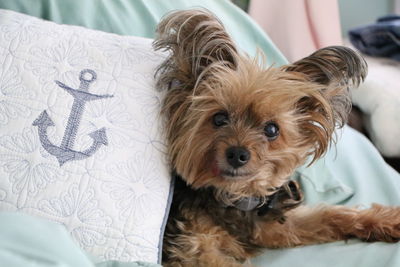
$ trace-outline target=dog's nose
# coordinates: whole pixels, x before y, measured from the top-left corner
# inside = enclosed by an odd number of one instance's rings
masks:
[[[250,157],[250,153],[246,148],[242,147],[232,146],[233,147],[229,147],[226,151],[226,157],[229,164],[234,168],[238,168],[244,165],[249,161]]]

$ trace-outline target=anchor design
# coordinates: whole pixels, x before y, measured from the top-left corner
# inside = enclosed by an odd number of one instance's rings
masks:
[[[113,95],[97,95],[89,93],[88,90],[90,83],[97,79],[97,75],[93,70],[85,69],[80,72],[80,84],[78,89],[71,88],[59,81],[55,81],[57,85],[62,88],[71,95],[74,99],[72,107],[60,146],[57,146],[51,143],[47,135],[47,128],[55,125],[45,110],[40,114],[38,118],[31,124],[38,127],[38,132],[40,141],[44,149],[50,154],[56,157],[61,167],[65,163],[72,160],[81,160],[91,156],[103,145],[108,145],[106,131],[104,127],[89,134],[93,141],[92,145],[87,149],[83,151],[76,151],[71,148],[73,148],[76,136],[85,106],[86,102],[113,97]]]

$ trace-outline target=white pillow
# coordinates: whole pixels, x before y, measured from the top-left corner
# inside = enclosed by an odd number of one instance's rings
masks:
[[[115,35],[74,26],[60,25],[10,11],[0,9],[0,210],[18,211],[46,218],[64,225],[79,245],[92,255],[104,260],[160,262],[161,241],[169,204],[171,181],[165,157],[159,112],[161,94],[154,89],[154,70],[164,57],[151,49],[151,40],[141,38]]]
[[[364,121],[366,128],[371,139],[380,152],[385,156],[390,157],[400,157],[400,143],[398,140],[400,136],[400,63],[390,59],[382,58],[377,58],[365,56],[368,66],[368,74],[365,82],[361,84],[359,88],[352,90],[352,94],[353,102],[365,113]]]

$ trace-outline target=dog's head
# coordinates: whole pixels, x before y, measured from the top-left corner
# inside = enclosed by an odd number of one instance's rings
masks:
[[[334,138],[334,129],[344,125],[351,106],[347,87],[360,84],[366,74],[366,63],[360,56],[348,48],[342,47],[329,47],[319,50],[307,57],[292,64],[277,68],[271,67],[265,68],[259,61],[240,54],[219,20],[207,11],[201,10],[188,10],[171,13],[161,21],[157,31],[158,35],[154,43],[155,48],[168,50],[170,55],[158,70],[158,88],[167,88],[168,92],[163,105],[163,112],[167,119],[166,127],[170,160],[173,168],[194,188],[213,186],[222,193],[228,193],[233,196],[268,195],[283,184],[296,168],[310,158],[314,161],[324,154]]]

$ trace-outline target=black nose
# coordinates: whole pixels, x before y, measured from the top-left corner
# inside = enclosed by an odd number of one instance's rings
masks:
[[[240,147],[229,147],[226,151],[226,157],[228,162],[232,167],[237,168],[238,168],[244,165],[249,161],[250,157],[250,153],[246,148]]]

